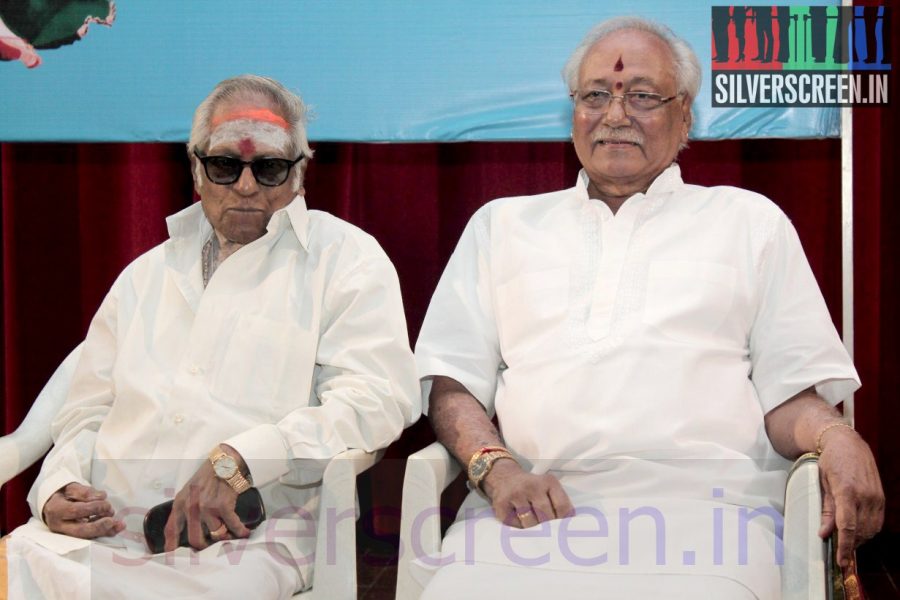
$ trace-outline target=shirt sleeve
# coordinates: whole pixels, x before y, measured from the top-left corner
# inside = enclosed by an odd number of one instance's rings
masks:
[[[41,520],[44,505],[53,493],[69,483],[76,482],[87,486],[91,485],[91,467],[97,433],[110,410],[114,399],[112,376],[112,369],[115,362],[117,322],[117,292],[122,276],[105,298],[92,321],[79,358],[66,399],[51,425],[51,434],[54,444],[43,463],[39,474],[28,496],[28,501],[34,516]]]
[[[446,376],[459,382],[482,404],[491,416],[494,411],[494,398],[501,358],[497,327],[493,305],[490,241],[490,204],[479,210],[468,223],[432,297],[416,346],[416,358],[419,376],[422,382],[423,411],[427,412],[431,381],[434,376]]]
[[[749,343],[752,366],[751,378],[766,413],[803,390],[815,385],[817,393],[832,405],[839,403],[860,386],[858,375],[833,325],[828,310],[802,248],[796,231],[786,216],[782,215],[762,256],[759,271],[761,295],[756,318],[751,329]]]
[[[397,276],[392,264],[379,248],[379,254],[369,257],[331,283],[325,295],[325,309],[318,345],[313,386],[319,405],[297,408],[275,424],[254,427],[225,441],[239,452],[247,464],[255,485],[262,486],[292,471],[291,480],[298,484],[316,480],[330,458],[349,448],[358,448],[370,451],[386,447],[400,435],[404,427],[417,420],[422,412],[414,360],[410,347]]]

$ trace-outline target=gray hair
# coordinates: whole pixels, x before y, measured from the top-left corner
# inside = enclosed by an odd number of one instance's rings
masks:
[[[696,54],[688,43],[674,34],[670,28],[654,21],[636,16],[622,16],[609,19],[595,26],[584,38],[569,58],[562,71],[562,76],[572,93],[578,86],[578,74],[585,55],[595,44],[612,33],[623,30],[634,30],[647,32],[657,36],[668,46],[672,53],[675,70],[675,77],[678,93],[683,93],[689,101],[696,98],[700,88],[702,73]]]
[[[307,117],[307,108],[300,97],[275,80],[267,77],[246,74],[221,81],[199,105],[194,114],[190,136],[187,147],[188,153],[192,158],[195,150],[202,155],[208,149],[211,133],[211,122],[212,116],[219,104],[228,100],[262,96],[271,100],[280,114],[288,123],[291,142],[289,149],[291,157],[296,157],[301,153],[308,158],[312,158],[313,152],[309,145],[306,131]],[[307,163],[303,161],[295,170],[298,176],[294,183],[295,190],[302,185],[303,172]]]

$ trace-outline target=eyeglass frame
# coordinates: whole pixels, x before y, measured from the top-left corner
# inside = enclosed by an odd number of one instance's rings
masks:
[[[284,184],[289,178],[291,170],[295,165],[304,159],[306,155],[301,153],[299,157],[293,161],[289,159],[277,157],[262,157],[249,161],[244,161],[234,157],[223,155],[201,155],[195,148],[192,153],[200,161],[204,168],[204,173],[210,182],[217,185],[230,185],[235,183],[242,177],[244,169],[249,166],[254,179],[259,185],[267,187],[277,187]],[[268,184],[261,181],[253,167],[255,163],[267,160],[274,160],[283,161],[288,164],[284,178],[280,183],[274,184]],[[219,158],[231,160],[240,163],[241,167],[234,179],[230,181],[221,183],[214,180],[208,173],[208,161],[214,158]]]
[[[610,98],[603,109],[580,109],[587,114],[598,115],[604,115],[611,107],[614,100],[619,98],[622,102],[622,107],[625,114],[630,117],[636,118],[640,118],[649,114],[667,104],[680,96],[684,95],[684,92],[678,92],[673,95],[668,97],[664,97],[660,94],[653,92],[629,91],[619,95],[614,94],[607,90],[589,90],[592,92],[604,94]],[[660,99],[660,103],[652,108],[642,109],[645,112],[634,113],[629,111],[628,97],[638,95],[656,96]],[[574,108],[578,110],[579,97],[578,94],[579,90],[575,89],[569,95],[573,102]]]

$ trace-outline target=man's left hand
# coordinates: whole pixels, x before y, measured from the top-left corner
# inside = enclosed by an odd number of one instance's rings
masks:
[[[838,534],[837,562],[841,566],[846,566],[855,548],[876,534],[882,527],[884,516],[884,494],[876,465],[869,447],[856,432],[846,427],[835,427],[824,433],[823,447],[819,460],[820,475],[823,489],[823,506],[821,527],[818,534],[823,538],[829,537],[836,527]]]
[[[187,527],[189,544],[193,548],[201,550],[218,541],[237,538],[247,538],[251,532],[241,521],[235,511],[235,506],[238,494],[227,482],[217,477],[210,462],[205,462],[175,497],[172,511],[165,527],[165,551],[171,551],[177,548],[179,536],[183,528]]]

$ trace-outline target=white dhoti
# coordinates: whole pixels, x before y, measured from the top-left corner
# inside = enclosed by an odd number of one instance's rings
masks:
[[[777,600],[780,596],[783,553],[780,537],[781,520],[778,511],[748,508],[715,501],[673,500],[659,497],[600,499],[586,495],[572,495],[576,516],[548,521],[524,530],[506,526],[496,520],[486,500],[474,493],[469,496],[443,541],[440,557],[416,557],[414,575],[426,580],[436,570],[423,599],[516,597],[537,598],[557,596],[563,598],[696,598],[698,594],[717,599],[742,599]]]
[[[735,581],[712,576],[685,576],[660,574],[650,576],[626,574],[550,573],[541,570],[529,571],[506,566],[482,565],[474,568],[463,565],[451,565],[438,572],[421,598],[423,600],[465,599],[470,600],[495,600],[499,597],[512,597],[532,599],[543,598],[574,600],[582,599],[599,600],[639,600],[643,599],[692,600],[702,597],[720,600],[758,600],[757,596]]]
[[[284,564],[284,557],[290,556],[288,549],[280,544],[248,544],[243,540],[218,543],[200,552],[185,548],[158,555],[149,555],[129,545],[112,545],[69,538],[52,540],[56,544],[68,542],[69,551],[61,553],[47,548],[40,541],[41,535],[14,534],[8,538],[9,600],[87,600],[92,599],[121,600],[219,600],[256,598],[275,599],[289,598],[305,585],[299,571]],[[67,538],[45,531],[43,535],[58,538]]]

